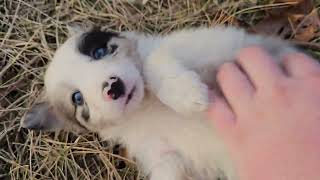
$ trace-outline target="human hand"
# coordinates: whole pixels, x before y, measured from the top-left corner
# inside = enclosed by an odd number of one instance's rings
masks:
[[[229,149],[236,166],[238,174],[242,180],[265,180],[286,179],[291,180],[320,179],[320,64],[305,55],[299,53],[287,55],[282,62],[283,68],[277,65],[270,55],[260,48],[254,47],[244,49],[238,54],[237,62],[243,70],[242,72],[234,63],[226,63],[220,68],[217,76],[218,82],[226,99],[217,98],[214,104],[210,107],[209,115],[218,133],[223,139]]]

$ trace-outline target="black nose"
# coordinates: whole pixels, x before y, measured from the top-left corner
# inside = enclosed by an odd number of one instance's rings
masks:
[[[114,77],[109,78],[114,80],[116,80],[112,82],[111,85],[110,89],[107,93],[113,100],[117,100],[120,97],[124,95],[125,95],[125,86],[123,82],[120,78]]]

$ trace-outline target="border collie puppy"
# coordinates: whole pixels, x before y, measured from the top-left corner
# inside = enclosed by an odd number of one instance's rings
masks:
[[[135,32],[112,33],[95,29],[87,31],[78,30],[57,50],[52,61],[49,65],[45,75],[45,97],[43,101],[35,105],[27,114],[22,122],[22,127],[37,130],[56,130],[61,129],[78,132],[89,131],[98,133],[102,139],[114,140],[126,146],[129,156],[135,158],[140,168],[148,175],[150,180],[184,180],[189,179],[208,180],[225,178],[231,180],[237,179],[231,159],[223,143],[206,117],[206,111],[209,103],[208,90],[215,88],[215,72],[218,66],[227,61],[232,61],[241,48],[257,45],[263,47],[274,56],[279,58],[283,54],[296,50],[281,40],[269,37],[250,35],[241,30],[230,27],[213,27],[182,30],[163,36],[142,34]]]

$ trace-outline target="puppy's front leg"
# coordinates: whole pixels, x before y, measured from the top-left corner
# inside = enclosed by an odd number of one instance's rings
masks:
[[[202,82],[199,75],[194,71],[190,70],[185,67],[176,59],[168,54],[164,52],[154,52],[150,57],[145,64],[144,70],[147,82],[149,87],[163,103],[167,105],[179,113],[186,114],[190,114],[194,112],[197,112],[206,110],[208,105],[209,100],[208,95],[208,89],[207,85]]]

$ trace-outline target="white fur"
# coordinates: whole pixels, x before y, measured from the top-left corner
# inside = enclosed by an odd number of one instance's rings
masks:
[[[215,132],[205,113],[209,103],[208,88],[215,88],[215,72],[218,66],[225,62],[234,60],[236,54],[241,48],[253,45],[260,45],[264,47],[275,56],[294,50],[282,41],[276,39],[250,35],[240,30],[233,28],[215,27],[217,28],[202,28],[179,31],[165,36],[154,36],[141,34],[133,32],[125,32],[121,34],[127,38],[128,42],[120,42],[119,38],[113,41],[120,44],[118,54],[113,57],[107,57],[97,62],[90,62],[89,58],[79,53],[76,48],[80,34],[72,37],[58,50],[46,73],[45,84],[50,103],[54,105],[60,101],[72,107],[70,95],[74,89],[80,89],[90,109],[91,119],[87,122],[80,120],[80,124],[97,133],[104,139],[114,139],[126,145],[131,156],[136,158],[142,170],[149,175],[151,180],[181,180],[190,178],[199,179],[214,179],[224,174],[230,180],[237,179],[232,162],[227,150]],[[123,100],[108,102],[103,99],[101,91],[101,85],[111,74],[116,74],[124,80],[126,85],[131,88],[136,85],[137,91],[128,106],[124,106]],[[133,52],[130,55],[123,53],[127,49]],[[78,119],[82,118],[77,114]]]

